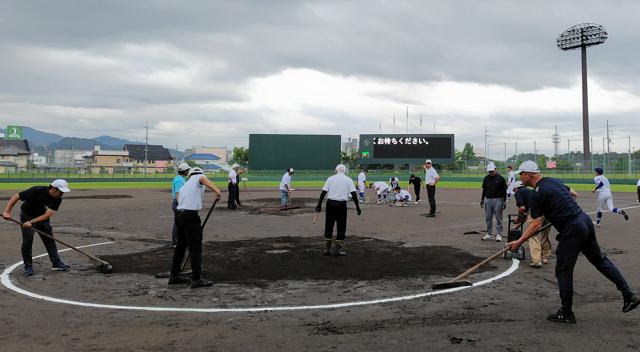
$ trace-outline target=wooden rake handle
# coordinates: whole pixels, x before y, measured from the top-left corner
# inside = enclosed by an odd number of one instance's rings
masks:
[[[110,266],[109,263],[89,253],[79,249],[51,235],[32,226],[31,229],[35,231],[42,236],[46,237],[60,243],[65,246],[82,254],[92,259],[105,265]],[[6,219],[13,222],[17,224],[22,227],[24,223],[18,222],[20,221],[10,218]]]

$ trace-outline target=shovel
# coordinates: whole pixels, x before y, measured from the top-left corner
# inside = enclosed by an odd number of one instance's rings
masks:
[[[432,285],[432,289],[437,290],[460,287],[465,286],[471,286],[474,284],[469,281],[462,279],[474,272],[479,268],[484,265],[500,256],[510,249],[506,247],[499,251],[475,265],[456,277],[452,280],[447,282],[437,283]],[[548,223],[537,230],[534,235],[539,233],[545,230],[552,225]]]
[[[30,228],[40,235],[53,240],[60,243],[65,246],[82,254],[96,261],[100,264],[99,269],[102,273],[106,274],[111,273],[113,268],[111,264],[91,254],[77,248],[57,238],[38,229],[34,227]],[[6,220],[8,220],[13,222],[17,224],[22,227],[23,223],[20,222],[12,218]]]

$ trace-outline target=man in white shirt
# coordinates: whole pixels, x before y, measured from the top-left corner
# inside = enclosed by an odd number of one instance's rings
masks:
[[[289,205],[290,199],[290,193],[293,189],[291,187],[291,180],[294,173],[294,169],[289,167],[282,177],[281,182],[279,188],[281,195],[281,205],[280,203],[281,210],[287,209]]]
[[[436,185],[439,181],[440,177],[435,169],[432,165],[431,159],[427,159],[424,164],[425,174],[425,181],[430,207],[430,212],[425,216],[430,217],[435,217],[436,209],[436,203],[435,199]]]
[[[347,202],[350,194],[356,208],[357,214],[360,216],[361,212],[355,188],[352,179],[345,175],[346,169],[345,165],[339,164],[336,168],[336,174],[328,178],[322,190],[316,209],[317,213],[321,211],[321,205],[326,195],[328,199],[326,205],[327,209],[326,214],[324,236],[325,238],[326,250],[322,253],[327,256],[331,254],[331,249],[334,223],[337,223],[337,227],[336,244],[334,254],[336,256],[342,256],[346,255],[343,248],[346,230],[347,218]]]
[[[368,172],[368,170],[367,169],[363,169],[359,175],[358,174],[357,180],[359,200],[362,202],[366,201],[365,200],[365,190],[366,176]]]
[[[395,199],[393,203],[394,204],[398,204],[398,206],[407,206],[407,203],[411,201],[411,196],[409,192],[405,190],[402,190],[400,186],[398,186],[394,189],[395,193]]]
[[[598,192],[596,215],[596,219],[595,226],[598,227],[601,225],[602,215],[603,215],[602,211],[605,204],[606,203],[609,210],[620,215],[624,216],[625,220],[628,220],[628,215],[622,210],[618,208],[614,207],[613,202],[610,186],[609,180],[603,174],[603,169],[598,167],[594,169],[595,173],[594,181],[596,186],[592,191],[592,193]]]
[[[228,209],[233,210],[237,209],[240,204],[239,197],[239,187],[238,183],[239,175],[245,171],[241,169],[240,164],[234,163],[231,168],[228,174]]]
[[[200,168],[195,167],[190,169],[188,173],[188,179],[180,189],[178,203],[175,220],[178,230],[178,235],[177,244],[174,251],[170,277],[168,284],[171,285],[188,283],[190,281],[179,277],[179,275],[186,249],[189,248],[192,273],[191,288],[212,286],[212,282],[201,278],[202,241],[203,235],[199,211],[202,207],[202,199],[205,191],[205,187],[211,189],[215,194],[215,199],[220,199],[221,195],[220,190],[205,176]]]
[[[385,204],[388,200],[387,197],[390,191],[390,188],[388,184],[384,182],[380,181],[373,183],[370,184],[370,188],[374,188],[376,192],[377,198],[378,199],[376,203],[380,203],[384,200]]]

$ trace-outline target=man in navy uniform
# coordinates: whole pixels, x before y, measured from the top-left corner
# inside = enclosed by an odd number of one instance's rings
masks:
[[[541,228],[543,219],[547,219],[556,229],[559,233],[556,238],[558,242],[556,253],[557,260],[555,269],[562,306],[557,312],[546,316],[549,321],[568,323],[575,323],[576,319],[572,309],[573,287],[573,272],[579,253],[583,254],[592,265],[607,278],[614,283],[623,296],[624,301],[622,311],[626,313],[636,308],[640,303],[640,297],[632,292],[622,274],[614,264],[602,253],[597,241],[594,226],[589,216],[582,211],[565,186],[560,180],[542,176],[536,163],[532,161],[524,161],[516,172],[523,184],[534,188],[529,200],[530,213],[532,221],[518,241],[509,242],[507,246],[510,250],[515,251]]]

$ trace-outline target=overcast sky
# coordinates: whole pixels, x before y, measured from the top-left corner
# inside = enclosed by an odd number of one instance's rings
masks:
[[[560,151],[581,149],[582,125],[579,51],[560,51],[555,44],[559,34],[573,25],[589,21],[603,25],[610,36],[605,44],[588,49],[590,124],[596,152],[601,152],[606,120],[611,124],[612,150],[626,152],[630,135],[632,147],[640,148],[640,48],[638,44],[640,1],[248,1],[47,1],[2,1],[0,8],[0,125],[19,124],[67,136],[88,137],[106,135],[144,141],[144,124],[149,123],[150,143],[183,148],[194,145],[247,146],[249,133],[290,133],[341,134],[344,139],[363,133],[386,133],[397,132],[406,132],[409,112],[409,132],[454,133],[458,149],[468,142],[484,147],[484,130],[488,130],[491,158],[502,159],[505,142],[510,155],[518,142],[518,152],[533,152],[534,140],[539,152],[552,153],[551,135],[556,124],[561,136]]]

